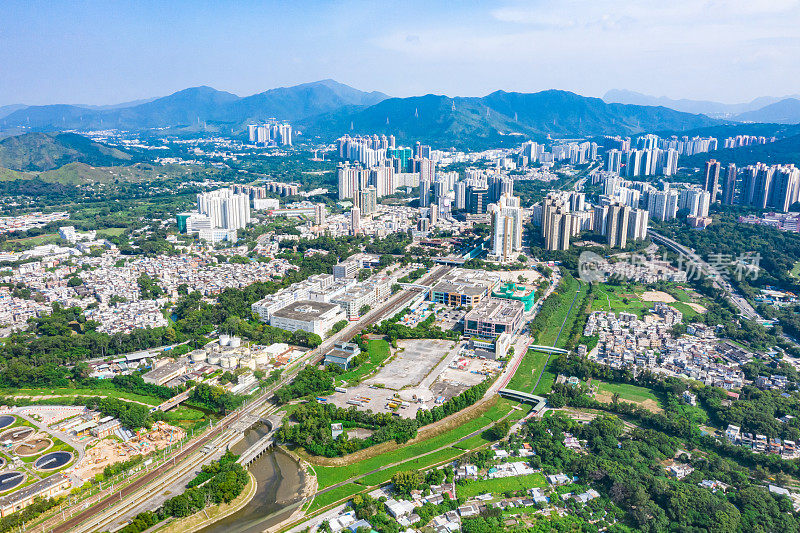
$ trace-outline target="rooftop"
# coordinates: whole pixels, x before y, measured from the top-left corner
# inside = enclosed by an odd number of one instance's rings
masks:
[[[321,302],[316,302],[308,300],[300,300],[289,305],[273,313],[273,317],[302,321],[308,321],[318,319],[332,310],[339,308],[339,305]]]

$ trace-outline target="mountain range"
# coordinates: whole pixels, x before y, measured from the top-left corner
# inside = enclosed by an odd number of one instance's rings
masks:
[[[404,141],[415,139],[456,146],[477,146],[490,142],[516,141],[519,137],[578,136],[613,134],[629,134],[657,130],[682,130],[713,125],[719,122],[702,115],[684,113],[663,107],[614,104],[564,91],[552,90],[533,93],[495,92],[483,97],[450,97],[432,94],[405,98],[391,98],[381,92],[364,92],[331,80],[274,89],[245,97],[203,86],[182,90],[168,96],[138,103],[134,102],[100,108],[65,104],[0,109],[0,129],[8,132],[82,130],[112,128],[129,130],[212,131],[241,134],[249,123],[273,118],[292,122],[307,136],[330,139],[346,133],[390,133]]]
[[[619,103],[652,106],[661,106],[683,112],[708,115],[713,118],[721,118],[744,122],[757,122],[791,124],[800,123],[800,94],[777,97],[767,96],[756,98],[749,102],[733,104],[728,104],[710,101],[683,99],[672,99],[663,96],[659,97],[626,90],[615,89],[609,91],[603,96],[603,100],[608,103]]]
[[[347,106],[365,106],[374,104],[386,98],[384,94],[377,92],[363,92],[331,80],[322,81],[285,88],[278,88],[245,97],[203,86],[182,90],[167,96],[132,105],[105,106],[101,108],[63,104],[39,106],[27,106],[13,110],[4,116],[0,107],[0,129],[28,128],[36,130],[49,131],[55,130],[113,128],[131,130],[142,130],[160,128],[169,128],[195,130],[206,128],[209,123],[214,126],[238,127],[252,121],[261,121],[273,118],[292,121],[327,112]]]
[[[320,116],[314,116],[299,123],[307,129],[308,133],[328,137],[348,132],[355,133],[393,134],[402,139],[416,139],[421,141],[475,147],[508,141],[515,143],[522,138],[543,138],[548,135],[563,136],[589,136],[611,134],[630,134],[661,129],[684,130],[712,125],[718,122],[703,115],[691,115],[666,108],[604,103],[601,99],[585,97],[567,91],[550,90],[534,93],[522,93],[497,91],[484,97],[450,97],[432,94],[407,98],[389,98],[375,105],[359,109],[345,108]]]

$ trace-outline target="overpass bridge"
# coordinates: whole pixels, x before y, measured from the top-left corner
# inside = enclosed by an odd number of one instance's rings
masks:
[[[412,290],[421,291],[427,294],[431,290],[431,286],[413,283],[400,283],[399,285],[404,289],[408,289]]]

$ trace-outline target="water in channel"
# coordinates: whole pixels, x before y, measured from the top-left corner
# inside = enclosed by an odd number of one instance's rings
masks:
[[[277,449],[272,449],[258,458],[250,465],[249,470],[257,481],[257,491],[253,498],[245,507],[233,514],[202,529],[200,533],[254,533],[261,532],[285,519],[295,510],[300,498],[303,482],[303,475],[297,463],[287,454]],[[247,430],[242,440],[232,447],[233,453],[240,454],[266,434],[268,430],[266,425],[260,423]]]

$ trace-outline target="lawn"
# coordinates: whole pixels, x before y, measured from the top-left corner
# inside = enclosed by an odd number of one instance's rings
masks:
[[[536,351],[530,350],[525,354],[514,375],[508,383],[507,388],[523,392],[531,392],[539,376],[542,372],[548,357],[548,354]]]
[[[643,316],[645,310],[652,307],[652,303],[641,301],[634,291],[636,289],[629,287],[624,287],[612,286],[605,284],[599,284],[596,289],[596,294],[591,309],[593,311],[609,311],[618,312],[623,311],[635,313],[641,317]],[[639,287],[640,292],[644,289]]]
[[[367,475],[359,481],[368,486],[378,485],[385,482],[389,481],[395,473],[410,470],[421,470],[437,464],[445,462],[464,453],[464,451],[456,448],[446,448],[436,452],[408,461],[396,466],[377,472]]]
[[[424,458],[433,457],[442,452],[453,448],[441,450],[430,455],[423,455],[454,443],[463,438],[490,425],[509,411],[515,403],[505,400],[501,400],[481,416],[462,424],[455,428],[420,442],[398,448],[392,451],[348,465],[334,467],[330,466],[314,466],[319,487],[324,488],[341,482],[363,473],[369,472],[386,465],[418,458]],[[412,469],[408,462],[404,462],[401,466],[400,470]],[[472,443],[473,439],[482,439],[479,434],[467,440]],[[479,445],[489,441],[481,440]],[[525,415],[523,409],[520,416]]]
[[[699,313],[686,303],[682,302],[674,302],[669,304],[672,307],[676,309],[682,313],[685,320],[690,321]]]
[[[118,236],[125,232],[127,228],[121,227],[114,227],[110,228],[106,228],[97,230],[97,236],[111,237]]]
[[[337,384],[345,382],[359,382],[368,375],[372,373],[377,367],[386,361],[390,353],[390,346],[388,342],[384,340],[368,340],[368,346],[369,360],[355,368],[337,376]]]
[[[660,404],[659,399],[651,389],[630,384],[625,384],[600,382],[598,391],[612,395],[618,392],[620,399],[640,403],[651,400]]]
[[[618,286],[606,284],[599,284],[596,289],[596,295],[591,307],[591,311],[611,311],[616,312],[625,311],[635,313],[641,318],[647,311],[653,307],[653,302],[642,301],[638,295],[648,290],[645,286],[634,284]],[[685,290],[677,286],[669,286],[666,292],[678,301],[667,304],[683,313],[686,318],[690,320],[695,317],[698,313],[688,305],[692,300],[690,294]]]
[[[508,492],[514,492],[537,487],[541,488],[546,486],[546,482],[543,476],[537,473],[523,476],[519,476],[472,481],[464,485],[458,485],[456,489],[456,494],[458,498],[471,498],[480,494],[490,493],[499,495]]]
[[[541,379],[533,394],[538,395],[545,395],[549,393],[556,378],[556,374],[552,369],[555,361],[558,357],[558,354],[552,354],[549,362],[542,373]]]
[[[330,490],[324,493],[315,495],[313,502],[308,508],[307,513],[312,513],[318,510],[342,499],[347,498],[365,489],[364,486],[354,483],[349,483]]]

